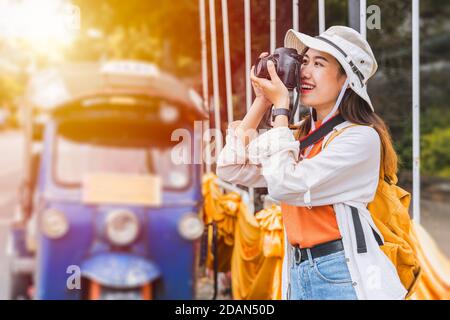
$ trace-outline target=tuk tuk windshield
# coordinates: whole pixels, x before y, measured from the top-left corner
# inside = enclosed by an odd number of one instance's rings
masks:
[[[69,187],[80,187],[83,177],[87,174],[103,173],[141,175],[145,175],[150,174],[159,176],[162,181],[162,187],[166,189],[182,189],[188,186],[190,179],[190,174],[189,165],[185,164],[177,164],[172,157],[172,151],[173,143],[162,144],[160,143],[152,143],[152,139],[144,140],[137,144],[132,140],[128,141],[122,137],[119,143],[111,143],[110,138],[107,144],[97,137],[88,139],[85,137],[81,139],[74,139],[63,134],[57,134],[55,144],[54,161],[55,159],[54,171],[56,182]]]

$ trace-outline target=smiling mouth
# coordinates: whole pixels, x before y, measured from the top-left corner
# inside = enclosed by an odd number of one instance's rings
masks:
[[[306,84],[302,84],[301,87],[301,93],[305,94],[306,93],[310,93],[313,89],[314,91],[315,86],[313,85]]]

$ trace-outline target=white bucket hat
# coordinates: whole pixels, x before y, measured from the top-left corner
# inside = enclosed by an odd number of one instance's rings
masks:
[[[294,48],[300,53],[307,47],[320,51],[325,52],[336,58],[346,72],[348,83],[353,91],[366,101],[374,112],[374,109],[367,91],[367,81],[376,71],[378,67],[376,60],[368,42],[355,30],[345,26],[332,26],[318,36],[314,37],[296,31],[292,29],[287,31],[284,41],[284,46],[288,48]]]

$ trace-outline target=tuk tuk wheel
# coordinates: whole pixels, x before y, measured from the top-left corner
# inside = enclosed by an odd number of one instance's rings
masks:
[[[9,293],[9,300],[30,300],[31,298],[29,290],[31,289],[33,283],[31,275],[25,274],[11,274],[10,280]]]

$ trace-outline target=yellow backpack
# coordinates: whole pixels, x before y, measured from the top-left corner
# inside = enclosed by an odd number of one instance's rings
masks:
[[[384,243],[380,247],[392,262],[396,268],[400,279],[403,285],[408,291],[407,298],[413,293],[421,274],[421,268],[416,255],[416,249],[411,234],[412,222],[408,212],[411,196],[408,192],[396,185],[398,181],[396,176],[389,178],[384,175],[383,165],[380,169],[380,177],[374,200],[368,204],[368,209],[376,226],[381,233],[384,239]],[[324,146],[325,147],[337,136],[346,129],[357,124],[354,124],[337,131],[333,132]]]

